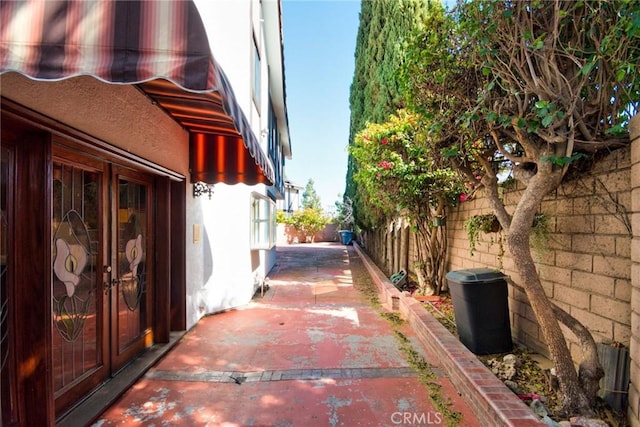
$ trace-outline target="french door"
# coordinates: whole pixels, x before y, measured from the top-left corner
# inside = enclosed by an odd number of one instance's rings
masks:
[[[54,389],[57,414],[109,377],[152,343],[153,302],[153,177],[54,145],[52,169],[52,324],[52,354]]]
[[[153,343],[152,323],[153,291],[152,259],[153,237],[152,180],[146,175],[122,168],[113,167],[112,180],[113,195],[112,206],[113,215],[111,236],[110,265],[106,267],[107,272],[111,268],[111,280],[108,293],[110,297],[111,352],[112,370],[117,370],[145,348]]]

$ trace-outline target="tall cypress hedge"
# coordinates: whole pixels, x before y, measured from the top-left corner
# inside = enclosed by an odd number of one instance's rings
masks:
[[[353,143],[356,134],[365,127],[367,122],[380,123],[384,122],[400,108],[405,106],[399,79],[405,42],[416,29],[422,28],[431,2],[427,0],[363,0],[360,13],[360,20],[355,51],[355,69],[350,91],[350,107],[351,111],[349,144]],[[368,228],[374,225],[377,218],[370,207],[365,205],[358,195],[357,186],[352,179],[356,165],[350,155],[348,162],[345,196],[351,198],[354,204],[354,215],[358,224],[362,227]]]

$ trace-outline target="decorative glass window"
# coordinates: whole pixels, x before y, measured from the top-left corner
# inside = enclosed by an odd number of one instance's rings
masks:
[[[102,211],[102,177],[100,173],[64,163],[54,161],[52,177],[52,240],[51,244],[52,262],[52,345],[53,383],[56,393],[82,380],[88,372],[97,368],[102,362],[101,343],[102,325],[101,321],[103,304],[101,265],[97,264],[99,259]]]
[[[258,112],[260,111],[261,95],[261,61],[257,42],[254,36],[253,42],[254,60],[253,58],[254,65],[253,69],[252,92],[253,99]]]
[[[252,193],[251,200],[251,249],[270,249],[275,245],[276,237],[276,207],[274,202],[267,197],[256,193]]]

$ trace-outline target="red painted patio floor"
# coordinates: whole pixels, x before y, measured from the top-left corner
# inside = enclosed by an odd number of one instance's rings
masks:
[[[203,318],[178,344],[119,400],[95,422],[96,426],[120,425],[221,426],[363,426],[446,425],[446,418],[431,402],[428,389],[419,382],[417,374],[409,365],[399,348],[390,323],[379,315],[353,286],[349,253],[354,249],[342,245],[317,243],[278,247],[277,265],[271,273],[269,290],[245,307]],[[451,402],[451,409],[462,414],[461,427],[481,425],[437,366],[433,366],[444,397]],[[434,359],[414,339],[414,345],[432,364]],[[402,331],[410,336],[412,331]]]

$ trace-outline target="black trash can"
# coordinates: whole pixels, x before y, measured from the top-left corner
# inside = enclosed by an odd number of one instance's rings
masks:
[[[460,340],[469,350],[476,354],[489,354],[509,352],[513,347],[511,333],[508,303],[508,293],[506,280],[501,272],[486,268],[450,271],[446,276],[454,308],[455,319]]]

